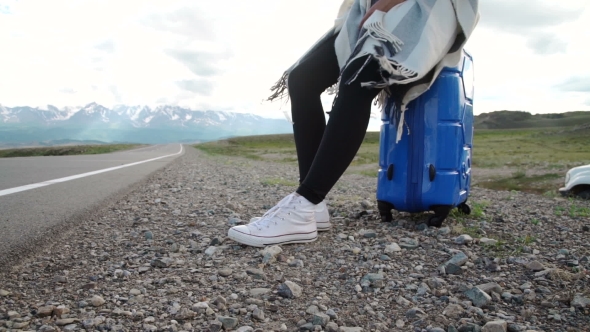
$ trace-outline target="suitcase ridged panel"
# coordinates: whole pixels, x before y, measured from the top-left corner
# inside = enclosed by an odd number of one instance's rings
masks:
[[[382,119],[378,183],[376,199],[390,203],[399,211],[414,212],[426,211],[441,205],[456,206],[466,201],[469,195],[471,158],[473,135],[473,84],[463,82],[464,76],[467,81],[473,80],[471,59],[467,54],[458,68],[445,68],[428,91],[407,106],[406,122],[410,129],[409,135],[405,126],[401,142],[395,143],[398,115],[391,100],[383,111]],[[394,174],[391,180],[387,178],[387,169],[394,166]],[[437,171],[432,182],[430,170],[432,164]]]

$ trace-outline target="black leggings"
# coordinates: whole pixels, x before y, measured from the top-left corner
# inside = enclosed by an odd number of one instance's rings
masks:
[[[320,97],[325,90],[337,82],[340,72],[334,48],[335,35],[302,62],[288,76],[288,89],[291,101],[293,127],[300,174],[298,193],[314,204],[320,203],[347,169],[360,147],[366,133],[371,113],[371,103],[381,90],[377,89],[361,87],[360,82],[381,80],[380,65],[375,61],[371,61],[351,84],[345,84],[361,67],[367,58],[361,58],[349,64],[343,73],[327,126]]]

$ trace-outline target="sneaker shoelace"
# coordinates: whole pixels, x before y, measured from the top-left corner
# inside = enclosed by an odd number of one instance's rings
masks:
[[[259,230],[262,230],[263,226],[268,228],[271,222],[277,225],[277,217],[284,221],[284,218],[280,216],[279,212],[283,210],[296,210],[296,206],[293,204],[296,199],[300,198],[293,193],[287,196],[283,199],[276,205],[265,213],[261,218],[249,224],[250,225],[255,227]],[[290,211],[286,214],[291,214],[292,212]]]

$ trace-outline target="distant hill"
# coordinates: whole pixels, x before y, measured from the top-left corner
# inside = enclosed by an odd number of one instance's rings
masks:
[[[510,129],[533,128],[567,127],[576,126],[581,126],[583,127],[590,126],[590,111],[580,111],[561,113],[539,114],[534,115],[530,113],[522,111],[508,111],[504,110],[485,113],[475,116],[474,123],[475,129]]]

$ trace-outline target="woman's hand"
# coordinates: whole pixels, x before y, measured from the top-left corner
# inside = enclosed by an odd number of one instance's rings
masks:
[[[387,12],[394,7],[399,4],[405,1],[406,0],[380,0],[374,4],[367,12],[366,14],[361,21],[360,26],[361,27],[362,27],[365,21],[377,10],[384,12]]]

